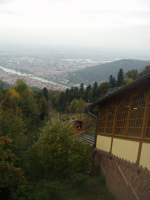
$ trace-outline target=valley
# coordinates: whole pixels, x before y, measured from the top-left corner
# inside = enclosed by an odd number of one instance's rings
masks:
[[[55,90],[62,90],[66,88],[67,88],[69,80],[66,78],[68,78],[68,74],[78,70],[90,67],[100,62],[89,58],[67,58],[61,57],[57,55],[53,56],[33,55],[4,54],[0,54],[0,79],[9,83],[10,84],[14,84],[17,79],[21,79],[25,80],[28,84],[32,86],[41,88],[44,87]]]
[[[126,72],[131,69],[136,69],[140,71],[146,66],[150,64],[150,60],[125,59],[114,60],[110,61],[105,60],[105,59],[86,56],[69,55],[69,58],[63,55],[57,53],[50,55],[36,54],[30,55],[32,54],[12,54],[8,53],[6,54],[0,53],[0,79],[10,84],[14,84],[17,79],[22,79],[26,81],[30,86],[41,88],[46,87],[53,90],[65,90],[67,87],[78,86],[82,83],[86,85],[90,84],[96,81],[98,82],[102,82],[108,79],[110,74],[116,77],[118,70],[121,68]]]

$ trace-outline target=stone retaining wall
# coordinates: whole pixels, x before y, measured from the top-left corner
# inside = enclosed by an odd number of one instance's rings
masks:
[[[104,175],[106,179],[107,185],[110,191],[113,193],[117,200],[150,200],[150,171],[147,170],[140,167],[136,164],[123,160],[114,156],[110,154],[99,150],[95,150],[94,157],[95,162],[96,166],[100,167],[102,172]]]

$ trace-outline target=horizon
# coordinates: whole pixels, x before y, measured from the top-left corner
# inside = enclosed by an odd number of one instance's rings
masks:
[[[120,52],[123,57],[144,57],[149,57],[150,45],[150,22],[149,18],[150,14],[150,2],[147,0],[130,0],[125,1],[115,0],[111,2],[107,0],[96,0],[92,1],[88,0],[77,1],[71,0],[55,0],[57,1],[49,0],[41,0],[37,1],[33,0],[0,0],[0,19],[1,33],[0,38],[1,50],[8,50],[17,51],[17,49],[25,49],[31,51],[36,48],[47,49],[55,48],[74,49],[90,49],[94,52],[101,51],[105,53],[113,51],[119,54]]]
[[[15,45],[10,44],[12,45],[1,45],[0,50],[0,56],[5,55],[17,55],[24,56],[22,55],[31,56],[40,56],[51,57],[55,56],[67,58],[80,58],[87,59],[85,58],[95,59],[103,62],[104,61],[112,61],[126,59],[146,60],[150,60],[150,56],[149,52],[141,52],[140,50],[130,51],[122,49],[123,50],[108,48],[100,48],[80,46],[73,46],[67,45],[69,46],[58,45],[54,46],[42,45],[35,44],[37,45],[24,45],[22,44],[18,45],[13,44]]]

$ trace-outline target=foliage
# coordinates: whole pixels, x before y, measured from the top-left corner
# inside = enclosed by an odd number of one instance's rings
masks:
[[[114,88],[116,85],[117,84],[116,81],[115,77],[114,77],[111,75],[110,74],[109,81],[110,88]]]
[[[90,169],[90,158],[91,160],[90,152],[90,148],[86,145],[82,144],[77,140],[75,138],[73,133],[74,133],[72,128],[66,124],[61,122],[52,122],[52,123],[45,124],[47,125],[42,129],[41,135],[38,141],[34,144],[29,152],[29,158],[30,162],[28,168],[30,169],[29,173],[35,181],[35,179],[42,179],[42,178],[46,179],[62,177],[63,178],[70,177],[72,174],[77,173],[87,173]]]
[[[1,94],[0,105],[0,135],[7,135],[13,139],[15,144],[19,144],[16,146],[23,145],[24,142],[24,147],[29,145],[34,142],[37,138],[38,133],[38,129],[48,117],[49,109],[49,103],[46,94],[46,92],[40,91],[35,91],[26,85],[26,83],[21,80],[18,80],[15,86],[7,89],[3,90]],[[43,90],[46,91],[46,89]]]
[[[50,199],[55,200],[65,200],[65,198],[63,196],[63,189],[64,191],[63,184],[59,181],[42,181],[36,184],[31,184],[33,185],[26,184],[22,185],[19,187],[14,195],[14,199],[17,200],[50,200]]]
[[[18,80],[15,86],[0,87],[0,199],[20,200],[61,199],[95,199],[98,197],[91,197],[89,192],[88,196],[86,196],[87,190],[92,192],[95,190],[89,190],[92,184],[88,181],[91,168],[91,148],[87,145],[83,144],[76,139],[73,128],[65,121],[69,121],[70,112],[76,115],[79,113],[83,115],[86,104],[95,101],[99,98],[101,98],[109,91],[131,83],[139,77],[149,73],[150,66],[146,66],[144,71],[140,73],[136,70],[130,70],[125,75],[122,69],[119,70],[117,78],[110,74],[109,81],[102,82],[100,83],[96,82],[86,86],[82,82],[80,87],[73,87],[62,92],[54,91],[48,91],[47,88],[39,89],[32,89],[23,80]],[[61,113],[57,113],[57,111],[61,112],[67,116],[65,120],[62,117],[62,121],[53,121],[52,118],[53,113],[61,116]],[[84,189],[85,185],[86,191],[82,197],[80,198],[79,192],[83,193]],[[93,122],[91,122],[86,119],[89,126],[93,127]],[[101,180],[95,187],[99,188],[98,184],[105,185]],[[73,197],[76,191],[78,195],[78,198]],[[95,129],[89,129],[92,133]],[[69,190],[70,194],[64,192]],[[100,199],[105,199],[100,196],[99,195]]]
[[[138,77],[138,71],[136,70],[129,70],[126,74],[127,79],[136,80]]]
[[[110,192],[108,192],[104,179],[102,175],[94,176],[94,177],[89,176],[85,176],[81,178],[81,176],[76,176],[75,179],[80,179],[77,181],[73,182],[68,180],[66,181],[60,180],[62,181],[55,180],[43,181],[39,182],[34,185],[24,185],[18,188],[17,193],[14,199],[17,200],[52,200],[100,200],[98,199],[105,200],[114,200],[114,199]]]
[[[85,101],[82,99],[77,100],[79,99],[73,99],[69,106],[69,111],[73,113],[83,113],[85,109]]]
[[[109,83],[107,82],[102,82],[99,87],[100,89],[101,96],[103,96],[108,92],[109,88]]]
[[[11,192],[17,188],[18,186],[19,185],[24,182],[24,177],[22,169],[16,166],[16,157],[12,151],[11,150],[11,141],[8,137],[2,136],[0,138],[0,197],[2,194],[3,198],[10,198],[11,196]]]
[[[120,69],[117,76],[117,86],[119,86],[119,87],[123,85],[124,83],[124,73],[123,69]]]
[[[146,65],[148,66],[145,66],[144,70],[140,73],[141,76],[145,75],[149,73],[150,73],[150,65]]]

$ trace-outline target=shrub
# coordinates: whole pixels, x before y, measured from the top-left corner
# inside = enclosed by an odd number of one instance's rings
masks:
[[[74,134],[72,127],[65,123],[58,121],[54,121],[56,122],[49,123],[42,129],[40,137],[36,144],[32,146],[31,150],[29,152],[29,164],[28,169],[30,169],[30,176],[35,180],[39,179],[62,178],[68,178],[77,173],[88,173],[90,169],[91,150],[88,146],[81,143],[77,140]]]

